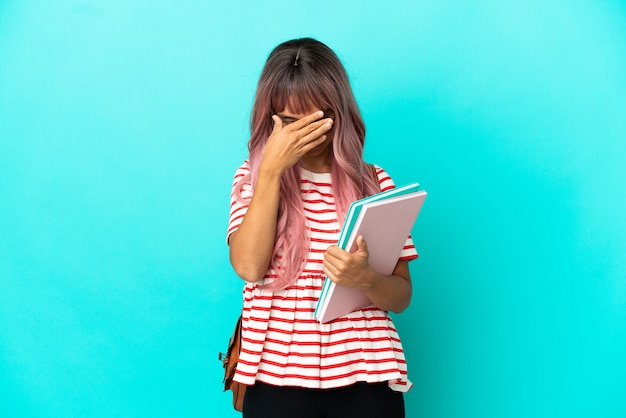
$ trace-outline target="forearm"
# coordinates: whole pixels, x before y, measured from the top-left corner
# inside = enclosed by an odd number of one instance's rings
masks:
[[[281,172],[262,169],[255,186],[254,194],[242,222],[237,231],[232,234],[229,239],[230,253],[230,260],[233,267],[238,276],[247,281],[254,282],[261,280],[264,276],[269,266],[274,248],[279,200]]]
[[[386,276],[378,273],[373,270],[371,279],[366,281],[370,284],[363,289],[366,294],[375,306],[381,309],[398,313],[404,311],[409,305],[412,295],[412,287],[409,274],[408,265],[407,261],[400,261],[392,275]]]

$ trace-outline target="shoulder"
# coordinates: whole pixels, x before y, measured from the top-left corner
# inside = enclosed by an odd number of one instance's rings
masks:
[[[236,170],[233,178],[232,187],[232,192],[233,196],[240,198],[249,199],[252,194],[252,190],[251,169],[248,160],[245,160]]]
[[[393,180],[389,174],[385,169],[380,166],[376,164],[371,164],[376,171],[377,176],[380,186],[381,191],[384,191],[395,188],[395,184]]]
[[[246,159],[241,165],[237,168],[236,173],[248,173],[251,171],[250,166],[249,160]]]
[[[246,160],[236,169],[234,176],[234,182],[238,182],[241,179],[245,177],[249,176],[251,171],[249,162],[250,161]]]

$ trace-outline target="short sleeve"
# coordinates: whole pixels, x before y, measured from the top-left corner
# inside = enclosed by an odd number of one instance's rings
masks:
[[[250,183],[245,181],[247,177],[249,180],[250,169],[247,159],[236,171],[234,176],[230,202],[230,211],[227,235],[227,240],[233,232],[235,232],[239,227],[247,211],[252,194],[252,188]]]
[[[375,164],[375,167],[381,191],[386,191],[395,188],[395,184],[389,174],[383,169]],[[399,260],[405,261],[409,261],[418,258],[418,254],[416,250],[411,236],[409,236],[400,254]]]

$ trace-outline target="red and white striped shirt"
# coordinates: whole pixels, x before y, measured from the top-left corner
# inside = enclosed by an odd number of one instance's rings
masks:
[[[234,381],[252,386],[256,380],[273,385],[325,389],[345,386],[358,382],[388,382],[393,390],[405,392],[411,387],[402,346],[396,329],[388,313],[376,308],[367,308],[347,315],[325,324],[320,324],[313,316],[325,277],[322,269],[324,253],[328,246],[336,244],[340,233],[334,202],[330,173],[315,173],[301,169],[301,193],[306,219],[306,225],[310,238],[310,255],[303,272],[294,284],[285,289],[271,292],[261,287],[263,280],[257,283],[246,283],[243,290],[242,347]],[[238,202],[232,195],[228,235],[237,230],[247,210],[247,203]],[[410,236],[400,255],[400,260],[411,260],[418,257]],[[376,166],[382,192],[396,186],[385,171]],[[235,182],[250,170],[247,160],[235,173]],[[244,185],[242,196],[248,203],[252,193],[251,185]],[[271,266],[264,280],[274,274]]]

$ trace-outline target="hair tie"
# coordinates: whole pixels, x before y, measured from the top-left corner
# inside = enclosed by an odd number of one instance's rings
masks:
[[[300,48],[298,48],[297,53],[293,66],[298,66],[298,61],[300,53]]]

